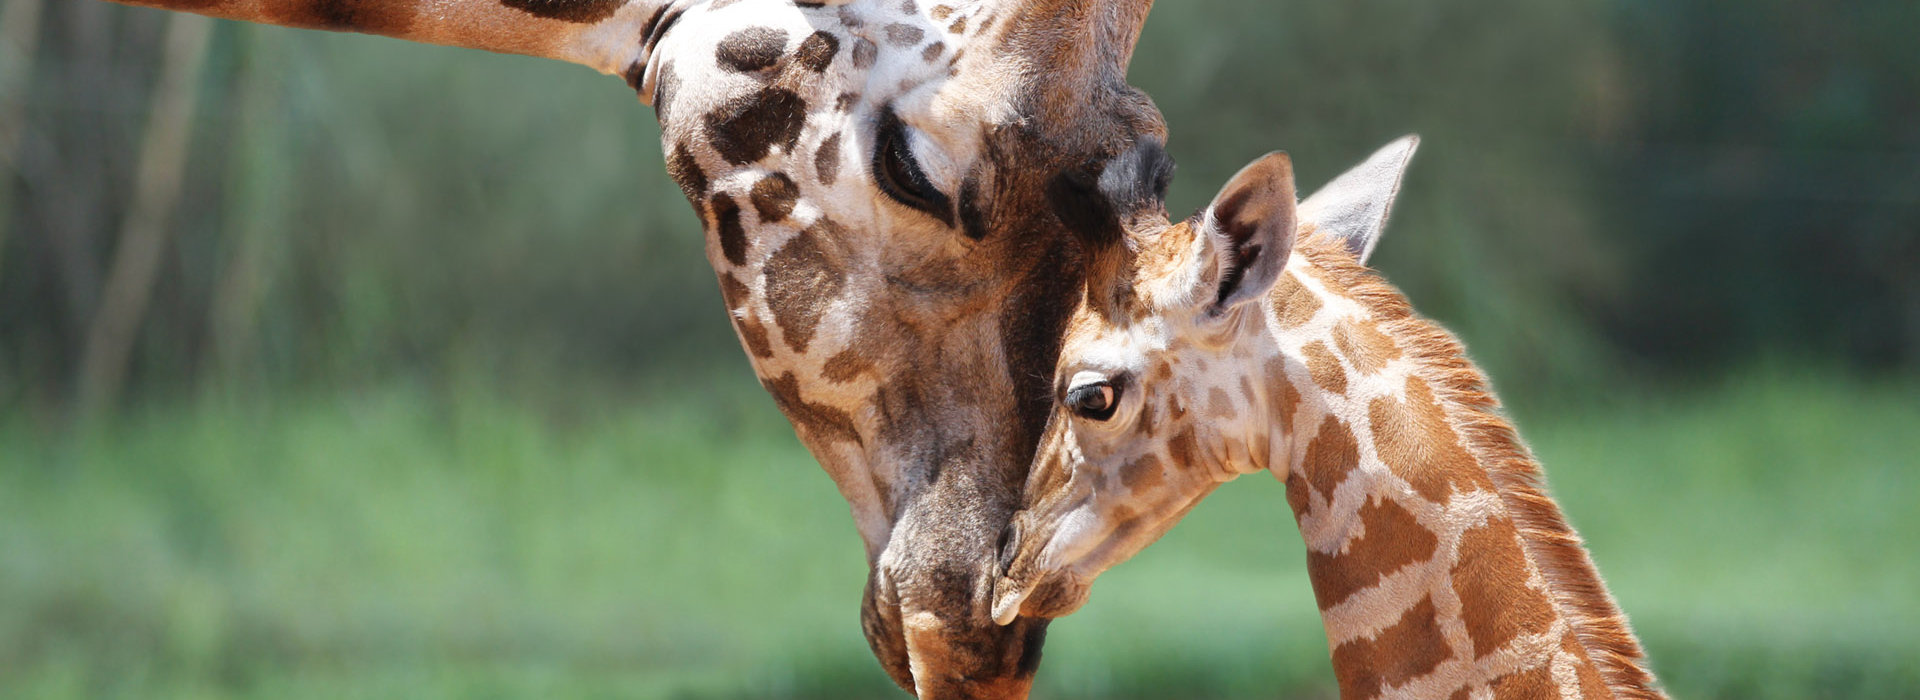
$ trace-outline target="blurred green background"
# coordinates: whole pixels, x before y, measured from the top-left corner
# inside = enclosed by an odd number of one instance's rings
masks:
[[[866,651],[856,620],[864,557],[844,505],[758,387],[725,321],[693,216],[663,172],[652,116],[619,80],[558,64],[367,38],[219,24],[204,34],[157,13],[86,1],[0,0],[0,698],[898,698]],[[1818,4],[1770,0],[1187,1],[1162,4],[1150,21],[1132,75],[1166,112],[1181,168],[1171,205],[1188,212],[1253,155],[1288,148],[1308,189],[1406,131],[1426,136],[1377,266],[1466,340],[1493,376],[1673,692],[1685,698],[1920,698],[1920,242],[1920,4],[1897,0]],[[1279,484],[1251,477],[1222,490],[1156,547],[1103,578],[1086,610],[1053,626],[1037,698],[1331,698],[1327,651]]]

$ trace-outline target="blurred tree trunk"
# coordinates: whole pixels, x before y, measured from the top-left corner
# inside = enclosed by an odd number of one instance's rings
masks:
[[[281,265],[285,247],[283,237],[289,189],[290,156],[286,149],[286,120],[279,107],[284,102],[282,48],[276,46],[269,29],[245,27],[240,52],[242,69],[238,89],[238,130],[228,166],[226,227],[228,258],[215,286],[210,323],[213,335],[214,365],[224,381],[250,380],[258,360],[257,341],[260,308]]]
[[[40,35],[42,0],[6,0],[5,6],[0,6],[0,271],[3,271],[9,231],[15,214],[13,198],[20,142],[25,129],[26,102]]]
[[[44,86],[50,102],[67,106],[67,117],[48,119],[36,127],[36,134],[46,134],[49,148],[25,150],[22,175],[41,214],[38,226],[47,236],[65,306],[60,344],[69,356],[78,358],[86,329],[97,309],[102,276],[98,242],[105,217],[113,210],[114,158],[120,145],[112,134],[117,115],[108,107],[122,89],[110,80],[117,72],[109,54],[130,38],[114,31],[114,6],[100,2],[79,2],[54,7],[66,26],[66,44],[48,56],[46,66],[53,80]],[[62,363],[61,374],[78,370],[70,364]]]
[[[170,17],[164,41],[160,72],[141,146],[132,203],[126,215],[105,286],[85,342],[79,376],[79,400],[82,416],[98,415],[116,403],[124,381],[131,352],[146,311],[165,244],[168,224],[180,194],[197,95],[199,78],[211,30],[210,19],[178,13]]]

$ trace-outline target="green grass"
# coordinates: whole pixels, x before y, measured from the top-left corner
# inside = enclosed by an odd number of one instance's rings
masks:
[[[724,374],[715,380],[635,388],[625,399],[589,399],[556,411],[482,390],[440,392],[406,384],[267,401],[206,399],[162,405],[79,433],[48,432],[23,413],[0,418],[0,698],[594,698],[897,697],[866,650],[855,619],[864,566],[860,542],[834,489],[747,377]],[[1913,381],[1881,383],[1763,373],[1676,399],[1617,398],[1522,420],[1561,498],[1680,698],[1894,698],[1920,693],[1920,518],[1909,505],[1920,489],[1920,408]],[[1103,578],[1086,610],[1054,626],[1037,697],[1323,697],[1332,680],[1297,538],[1278,483],[1260,476],[1225,487],[1157,546]]]

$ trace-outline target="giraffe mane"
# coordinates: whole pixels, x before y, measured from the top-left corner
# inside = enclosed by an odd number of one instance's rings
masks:
[[[1469,452],[1486,468],[1530,555],[1548,582],[1551,597],[1609,687],[1618,697],[1635,700],[1664,699],[1644,663],[1645,655],[1627,620],[1605,586],[1582,541],[1543,486],[1541,467],[1504,413],[1483,372],[1467,357],[1463,344],[1452,333],[1416,313],[1404,294],[1359,262],[1336,239],[1317,235],[1309,226],[1302,231],[1303,246],[1298,250],[1315,273],[1370,311],[1384,333],[1392,337],[1415,364],[1417,374],[1431,386]]]

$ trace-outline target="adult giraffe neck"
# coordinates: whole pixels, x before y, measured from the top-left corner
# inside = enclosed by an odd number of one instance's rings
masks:
[[[1451,334],[1414,314],[1403,296],[1335,246],[1309,244],[1273,293],[1270,316],[1287,356],[1299,359],[1273,397],[1312,396],[1282,411],[1295,437],[1292,454],[1273,463],[1286,468],[1287,495],[1308,548],[1309,570],[1344,698],[1414,697],[1566,697],[1662,698],[1641,661],[1643,654],[1576,535],[1540,484],[1539,466],[1504,416],[1484,377]]]

